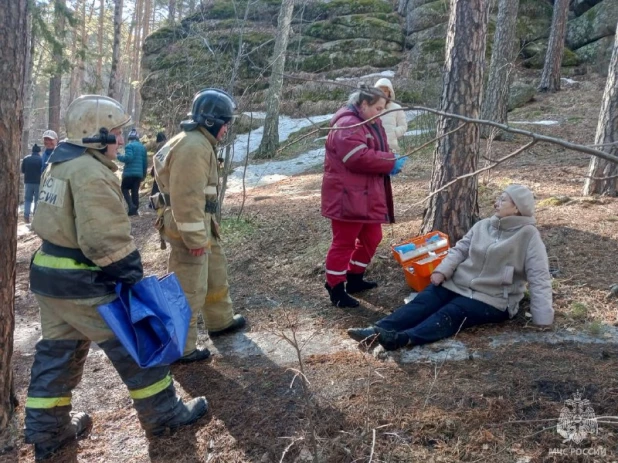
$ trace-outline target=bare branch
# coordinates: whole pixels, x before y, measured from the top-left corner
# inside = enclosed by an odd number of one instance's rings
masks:
[[[413,110],[429,112],[430,113],[463,121],[469,123],[488,125],[510,133],[521,135],[531,138],[537,142],[544,142],[561,146],[568,149],[583,152],[606,160],[611,162],[618,163],[618,156],[594,149],[589,146],[569,142],[558,138],[552,137],[521,129],[514,128],[504,124],[498,123],[493,121],[477,119],[450,113],[422,106],[403,106],[406,104],[393,99],[388,99],[401,105],[402,107],[397,109],[385,111],[378,116],[379,117],[391,111],[402,110]],[[353,85],[338,82],[308,79],[284,74],[285,78],[342,86],[353,89],[357,89]],[[371,121],[375,117],[362,123],[349,127],[355,127]]]
[[[597,177],[581,174],[567,170],[568,169],[562,168],[561,171],[571,175],[574,175],[579,177],[593,180],[598,181],[603,181],[617,179],[618,175],[616,175],[605,177]]]
[[[491,169],[495,167],[505,161],[520,154],[522,152],[536,144],[539,141],[533,140],[527,144],[519,148],[513,152],[495,161],[494,163],[470,173],[465,174],[454,179],[443,186],[437,190],[436,190],[421,200],[411,205],[407,210],[414,206],[419,205],[427,201],[434,196],[440,192],[446,189],[455,183],[463,179],[475,176],[483,172]]]

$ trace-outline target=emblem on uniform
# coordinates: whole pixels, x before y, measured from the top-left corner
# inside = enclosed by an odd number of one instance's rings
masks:
[[[44,179],[40,189],[38,201],[57,207],[62,208],[63,206],[66,189],[66,182],[67,181],[49,176]]]

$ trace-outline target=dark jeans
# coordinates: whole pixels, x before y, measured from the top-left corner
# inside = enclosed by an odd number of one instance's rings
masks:
[[[420,345],[437,341],[452,336],[461,329],[488,323],[496,323],[508,320],[509,316],[507,310],[501,311],[483,302],[459,295],[443,287],[430,284],[427,288],[417,295],[415,299],[399,308],[390,315],[378,321],[375,326],[392,331],[404,332],[409,336],[412,345]]]
[[[124,177],[121,183],[121,187],[122,193],[126,202],[127,202],[129,215],[136,213],[139,207],[139,189],[142,179],[138,177]]]

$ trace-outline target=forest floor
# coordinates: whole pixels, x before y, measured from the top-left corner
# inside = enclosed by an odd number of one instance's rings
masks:
[[[381,285],[362,296],[360,309],[342,309],[330,306],[324,286],[324,257],[330,242],[329,222],[320,216],[321,166],[282,181],[247,191],[241,216],[242,193],[228,194],[224,204],[223,242],[228,256],[231,290],[236,309],[249,320],[244,332],[212,342],[202,333],[199,340],[214,351],[209,363],[171,367],[179,390],[184,397],[207,396],[211,410],[206,418],[169,436],[148,440],[140,429],[128,393],[103,353],[94,345],[86,363],[83,379],[73,396],[74,409],[90,412],[95,425],[89,435],[50,460],[56,462],[308,462],[316,452],[321,462],[509,462],[618,461],[618,427],[607,417],[618,416],[618,299],[606,299],[610,285],[618,282],[618,198],[581,198],[589,156],[544,143],[501,165],[480,180],[479,201],[482,217],[491,216],[494,199],[508,183],[516,182],[531,186],[537,197],[537,221],[556,274],[553,282],[555,326],[543,331],[532,327],[524,314],[500,326],[486,326],[461,332],[453,339],[392,354],[377,349],[366,353],[346,336],[346,328],[367,325],[396,309],[410,292],[399,265],[391,257],[390,245],[418,234],[424,206],[414,205],[428,193],[431,170],[431,150],[412,158],[394,182],[397,224],[384,227],[384,239],[367,274]],[[34,234],[26,232],[19,237],[14,365],[16,393],[20,403],[14,425],[0,446],[0,461],[33,461],[33,452],[23,441],[23,411],[35,345],[40,333],[37,305],[28,288],[28,260],[40,241]],[[511,120],[558,120],[558,125],[523,128],[587,145],[593,142],[605,79],[583,75],[581,82],[553,95],[542,95],[510,115]],[[589,401],[598,420],[598,431],[579,444],[563,441],[556,428],[566,400],[578,392]],[[152,226],[154,214],[145,209],[131,221],[147,274],[164,274],[167,257]],[[493,154],[501,157],[523,144],[518,140],[493,143]],[[282,338],[296,338],[302,362],[298,362],[297,349]],[[306,389],[298,375],[300,369],[307,381]]]

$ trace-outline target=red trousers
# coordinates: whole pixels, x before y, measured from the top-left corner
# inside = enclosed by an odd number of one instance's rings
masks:
[[[363,273],[373,257],[382,238],[382,228],[380,223],[372,224],[340,221],[332,219],[332,242],[326,257],[326,279],[329,286],[333,287],[342,282],[346,282],[346,273]]]

